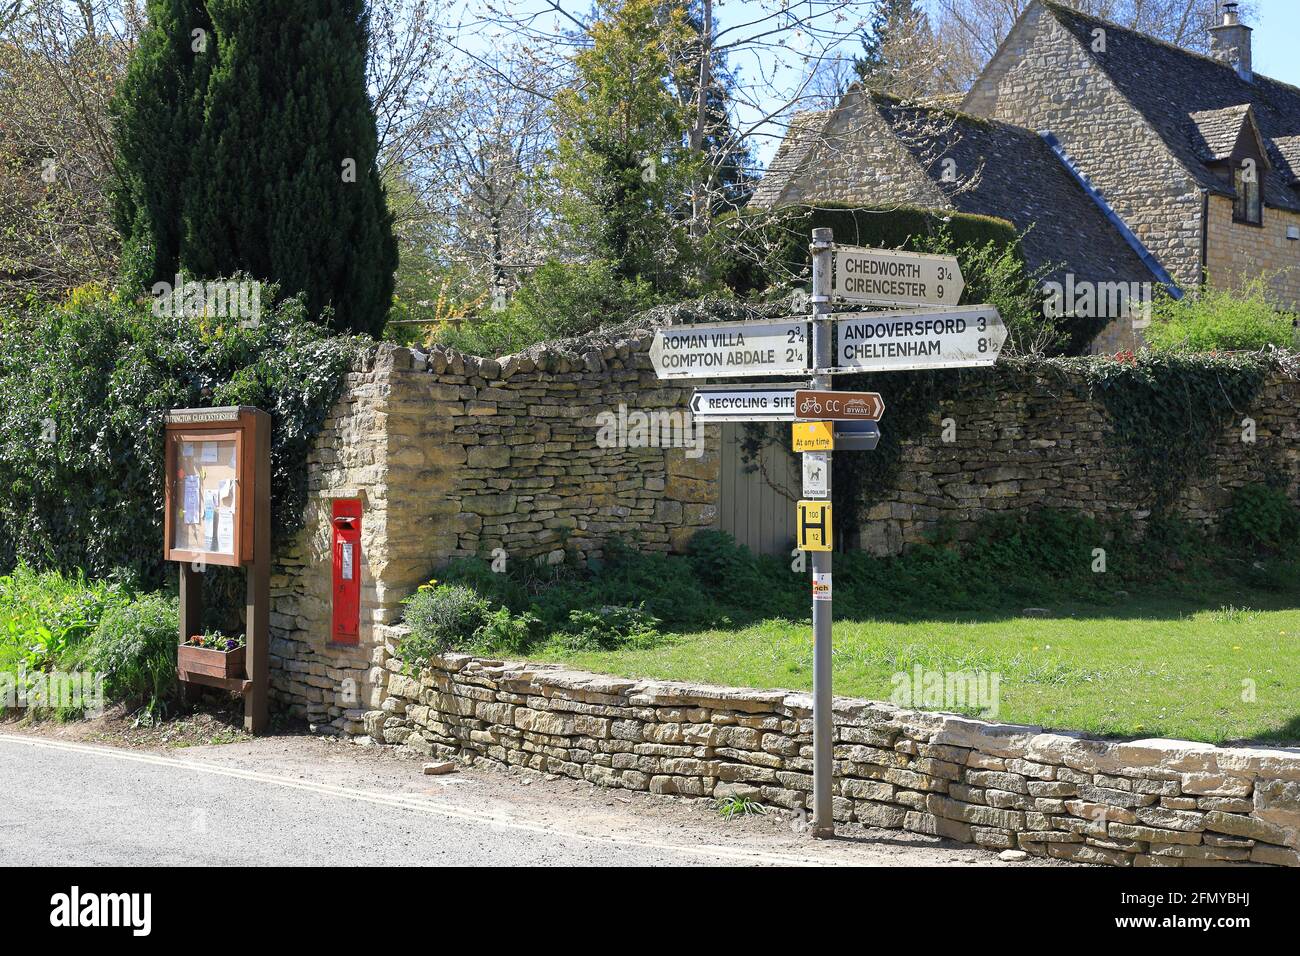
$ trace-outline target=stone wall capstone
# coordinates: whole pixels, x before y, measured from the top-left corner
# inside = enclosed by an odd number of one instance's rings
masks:
[[[1241,865],[1300,866],[1300,750],[1230,748],[1173,740],[1111,741],[937,713],[908,711],[883,703],[837,697],[834,705],[835,819],[842,823],[919,832],[996,849],[1018,848],[1035,855],[1113,866],[1174,867]],[[433,660],[415,677],[395,655],[404,627],[387,628],[387,693],[382,706],[363,715],[364,730],[375,740],[431,755],[529,768],[602,786],[700,798],[740,797],[797,811],[807,807],[812,789],[811,697],[807,694],[608,677],[555,666],[488,660],[453,653]]]

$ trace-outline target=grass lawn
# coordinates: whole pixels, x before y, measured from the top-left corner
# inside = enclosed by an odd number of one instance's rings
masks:
[[[1105,609],[1054,606],[1051,617],[1029,618],[1003,614],[934,615],[918,619],[842,620],[834,625],[834,687],[837,695],[890,700],[893,674],[912,671],[915,665],[942,671],[986,671],[1000,674],[998,720],[1125,737],[1172,737],[1220,743],[1225,741],[1294,742],[1300,739],[1300,611],[1275,595],[1250,595],[1249,609],[1236,593],[1237,607],[1175,599],[1134,598]],[[543,651],[538,658],[598,672],[739,686],[809,690],[812,682],[812,648],[809,622],[772,620],[741,628],[675,635],[652,649],[603,652]]]

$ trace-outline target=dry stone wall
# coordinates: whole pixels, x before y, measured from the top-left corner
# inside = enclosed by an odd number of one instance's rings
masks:
[[[360,733],[363,714],[377,706],[384,660],[378,629],[400,619],[403,600],[451,557],[503,553],[509,561],[597,558],[613,536],[646,550],[681,551],[696,532],[720,524],[720,428],[683,432],[691,386],[658,381],[649,362],[650,331],[547,347],[499,360],[381,345],[354,369],[308,460],[309,499],[303,529],[294,540],[277,545],[272,581],[272,690],[281,706],[332,733]],[[875,553],[890,554],[928,538],[942,522],[962,537],[988,512],[1053,507],[1104,517],[1145,518],[1142,499],[1125,472],[1124,450],[1109,440],[1110,421],[1102,403],[1066,371],[1017,368],[1007,364],[993,381],[974,379],[934,410],[925,428],[906,442],[890,487],[876,492],[856,544]],[[1254,442],[1243,442],[1239,422],[1221,422],[1199,474],[1189,475],[1178,511],[1210,529],[1218,523],[1236,487],[1281,475],[1294,499],[1300,498],[1300,380],[1279,370],[1244,414],[1254,419]],[[334,498],[359,498],[362,504],[360,641],[356,646],[331,644],[331,505]]]
[[[935,713],[915,712],[865,700],[835,700],[835,817],[838,822],[936,835],[995,849],[1018,848],[1036,855],[1104,865],[1166,867],[1241,865],[1300,866],[1300,750],[1238,749],[1171,740],[1109,741]],[[807,694],[616,678],[546,666],[446,655],[412,677],[395,655],[386,658],[387,693],[380,707],[363,715],[364,728],[373,739],[431,755],[528,768],[604,786],[699,798],[743,797],[798,811],[808,806],[812,784],[811,699]],[[384,629],[390,656],[405,629]]]
[[[447,559],[503,551],[508,561],[598,558],[612,537],[646,550],[680,550],[697,530],[716,525],[720,436],[717,426],[684,432],[690,388],[657,381],[647,355],[652,333],[641,332],[621,337],[588,339],[579,350],[555,344],[497,361],[439,349],[429,353],[383,344],[353,370],[308,459],[309,503],[304,527],[294,540],[277,547],[272,580],[272,690],[280,705],[329,733],[360,733],[362,717],[382,691],[383,648],[376,629],[400,619],[403,601]],[[331,506],[335,498],[358,498],[362,501],[360,635],[357,647],[331,643]]]
[[[1130,453],[1144,454],[1111,439],[1113,424],[1101,398],[1076,375],[1060,368],[1014,368],[1009,364],[998,370],[995,388],[977,377],[938,405],[918,434],[903,446],[901,461],[887,490],[874,496],[858,544],[875,554],[896,554],[908,545],[927,540],[942,522],[960,538],[968,536],[981,518],[991,512],[1051,508],[1075,511],[1097,518],[1132,520],[1138,528],[1149,514],[1146,494],[1135,483]],[[1187,476],[1174,512],[1208,531],[1218,527],[1237,488],[1267,480],[1283,479],[1293,500],[1300,501],[1300,379],[1282,370],[1271,373],[1252,402],[1229,421],[1214,422],[1215,433],[1199,470]],[[1204,424],[1187,422],[1188,431]],[[1254,430],[1242,429],[1248,417]]]

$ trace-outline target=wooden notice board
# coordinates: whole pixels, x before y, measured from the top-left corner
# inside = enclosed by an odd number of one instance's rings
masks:
[[[253,503],[258,483],[266,481],[253,460],[265,416],[251,409],[233,408],[176,410],[169,414],[166,431],[165,558],[169,560],[241,567],[253,559]]]

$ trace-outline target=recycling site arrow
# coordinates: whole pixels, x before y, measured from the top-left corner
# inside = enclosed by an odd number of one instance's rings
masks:
[[[804,386],[800,383],[791,383],[787,386],[779,384],[721,387],[702,387],[695,390],[690,403],[690,408],[695,418],[709,423],[775,421],[794,421],[796,391]]]

